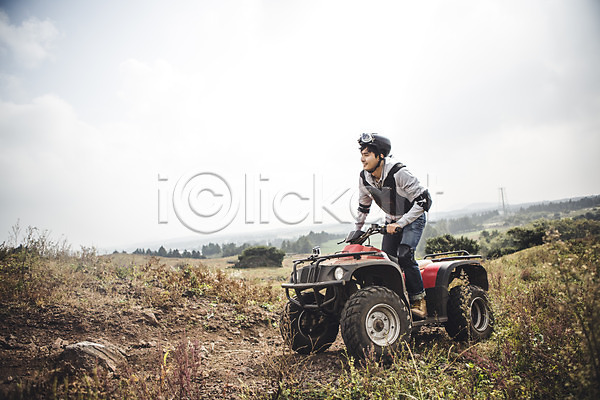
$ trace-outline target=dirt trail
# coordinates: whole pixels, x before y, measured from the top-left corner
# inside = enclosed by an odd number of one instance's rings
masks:
[[[112,307],[101,310],[84,310],[55,306],[33,309],[13,308],[6,305],[0,308],[0,395],[13,391],[18,383],[35,383],[46,377],[60,365],[59,358],[66,345],[84,341],[107,340],[126,351],[128,373],[155,375],[159,373],[164,354],[168,351],[172,357],[178,344],[188,341],[195,345],[201,360],[199,374],[201,398],[237,398],[242,392],[267,394],[276,390],[281,373],[294,373],[300,383],[310,380],[325,383],[336,378],[344,360],[341,339],[326,353],[314,356],[301,356],[285,352],[279,332],[272,322],[278,320],[278,313],[255,306],[247,307],[242,314],[229,304],[215,303],[205,298],[187,300],[182,306],[168,310],[116,310]]]

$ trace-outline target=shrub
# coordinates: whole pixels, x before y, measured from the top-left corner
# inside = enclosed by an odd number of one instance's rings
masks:
[[[531,226],[523,228],[517,227],[511,229],[507,231],[507,234],[511,239],[517,250],[521,250],[540,245],[544,243],[544,238],[548,229],[548,223],[544,221],[537,221]]]
[[[550,221],[539,220],[523,227],[516,227],[509,230],[503,234],[490,235],[488,231],[483,231],[480,238],[480,242],[482,247],[482,253],[488,258],[496,258],[529,248],[541,245],[552,235],[557,235],[563,240],[581,239],[589,237],[594,237],[598,238],[600,235],[600,222],[583,218],[575,219],[565,218],[557,221]]]
[[[425,251],[428,255],[429,254],[454,251],[465,250],[471,254],[476,254],[479,250],[480,246],[476,241],[462,236],[459,239],[446,233],[446,235],[435,237],[427,240]]]
[[[273,267],[282,267],[282,263],[285,253],[282,251],[274,247],[258,246],[246,248],[238,258],[238,262],[234,266],[240,268]]]

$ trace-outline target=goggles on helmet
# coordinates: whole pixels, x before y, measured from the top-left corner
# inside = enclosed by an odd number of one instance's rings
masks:
[[[375,139],[375,138],[374,134],[370,133],[362,133],[359,138],[358,142],[361,144],[365,144],[374,143]]]

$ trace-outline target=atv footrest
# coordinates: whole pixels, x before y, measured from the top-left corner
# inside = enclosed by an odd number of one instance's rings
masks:
[[[447,321],[449,319],[446,317],[428,317],[428,318],[421,320],[413,320],[413,329],[418,328],[422,326],[429,325],[429,326],[434,325],[441,325]]]

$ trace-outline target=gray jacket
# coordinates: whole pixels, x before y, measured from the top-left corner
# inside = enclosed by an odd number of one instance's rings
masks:
[[[378,182],[369,172],[363,170],[359,179],[359,206],[355,229],[360,230],[363,226],[373,201],[373,199],[386,214],[386,223],[395,222],[403,228],[414,221],[430,208],[431,200],[427,189],[421,186],[417,178],[410,173],[404,165],[390,157],[385,157],[384,162],[382,176]]]

